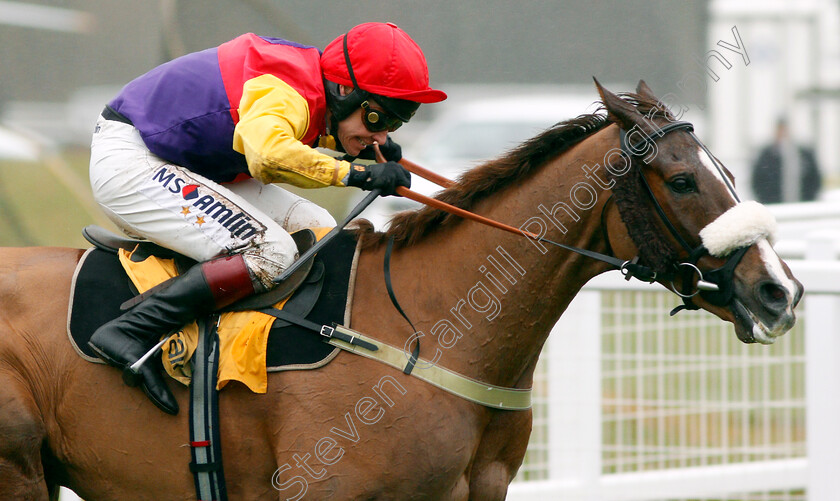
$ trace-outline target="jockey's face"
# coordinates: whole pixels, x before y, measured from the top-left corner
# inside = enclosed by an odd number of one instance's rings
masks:
[[[383,145],[387,139],[388,131],[372,132],[367,129],[362,117],[363,109],[360,107],[343,120],[338,123],[337,138],[348,154],[352,156],[357,156],[366,146],[371,144],[375,141]],[[371,109],[378,110],[383,110],[375,101],[370,100],[369,105]],[[342,87],[342,92],[349,92],[350,88]]]

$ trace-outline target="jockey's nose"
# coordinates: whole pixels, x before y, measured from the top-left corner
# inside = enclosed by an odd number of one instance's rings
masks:
[[[380,131],[382,132],[377,132],[372,134],[372,139],[381,145],[384,144],[387,140],[387,136],[388,132],[386,131]]]

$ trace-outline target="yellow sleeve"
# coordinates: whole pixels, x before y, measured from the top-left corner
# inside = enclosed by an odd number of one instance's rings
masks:
[[[309,128],[309,107],[305,99],[289,85],[273,75],[266,74],[252,79],[245,83],[239,110],[240,120],[234,130],[233,149],[245,155],[250,175],[264,183],[281,182],[304,188],[315,188],[329,186],[345,186],[341,181],[349,172],[350,164],[319,152],[300,141]]]

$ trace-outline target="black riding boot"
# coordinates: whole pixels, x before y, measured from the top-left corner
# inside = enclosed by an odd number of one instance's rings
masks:
[[[95,331],[88,345],[108,364],[124,370],[133,364],[157,344],[161,336],[175,332],[195,319],[232,303],[255,292],[250,276],[241,254],[206,262],[192,267],[187,272],[173,280],[170,286],[153,294],[119,317],[105,324]],[[178,403],[167,386],[164,376],[155,360],[150,360],[139,367],[140,384],[148,397],[164,412],[175,415],[179,409]]]

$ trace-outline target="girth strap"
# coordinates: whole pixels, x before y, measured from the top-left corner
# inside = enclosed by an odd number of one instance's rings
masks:
[[[491,408],[510,410],[525,410],[531,407],[531,389],[506,388],[478,381],[434,364],[426,360],[422,370],[413,371],[411,375],[450,393],[465,399]],[[400,370],[404,370],[407,355],[405,351],[339,325],[330,326],[318,324],[281,310],[271,309],[264,309],[260,311],[303,327],[324,336],[324,341],[343,350],[371,359],[379,361]]]
[[[190,441],[192,460],[189,467],[194,477],[197,499],[202,500],[227,501],[227,495],[221,453],[221,436],[219,422],[218,394],[216,384],[218,375],[219,343],[216,328],[217,315],[213,315],[207,319],[200,319],[198,323],[200,336],[192,361],[193,365],[193,374],[190,390]]]
[[[374,345],[353,337],[337,330],[335,326],[323,325],[313,322],[292,313],[274,308],[264,308],[266,309],[256,310],[274,317],[299,326],[319,334],[325,338],[324,341],[329,342],[333,337],[354,346],[358,346],[374,352],[378,348]]]
[[[424,362],[423,368],[412,372],[411,376],[422,380],[452,394],[478,404],[497,409],[510,410],[525,410],[531,408],[531,389],[506,388],[478,381],[435,364],[427,360],[417,359]],[[341,326],[336,326],[335,331],[352,337],[357,341],[362,341],[373,345],[378,349],[374,351],[362,349],[357,345],[350,345],[335,337],[328,342],[333,345],[361,356],[379,361],[397,369],[402,369],[408,356],[404,350],[387,344]]]

